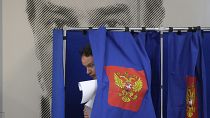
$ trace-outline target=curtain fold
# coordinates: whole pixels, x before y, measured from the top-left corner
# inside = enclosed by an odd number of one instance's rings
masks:
[[[146,31],[145,45],[146,51],[150,60],[151,70],[151,92],[153,104],[155,110],[156,116],[157,118],[161,118],[161,85],[160,68],[161,67],[160,62],[161,64],[160,57],[161,52],[160,49],[160,32],[154,31]]]
[[[96,66],[96,72],[97,76],[98,86],[92,112],[91,114],[91,118],[135,118],[139,117],[148,118],[156,118],[152,102],[151,95],[151,71],[150,62],[147,54],[145,48],[145,34],[138,33],[135,37],[129,32],[122,32],[108,31],[107,32],[105,28],[101,28],[97,30],[89,30],[89,38],[94,58],[94,62]],[[139,42],[140,46],[136,43]]]
[[[64,118],[65,110],[64,111],[65,106],[64,97],[64,76],[63,59],[63,30],[58,29],[54,29],[56,30],[53,30],[53,59],[52,82],[52,118]]]
[[[210,79],[208,77],[208,73],[210,73],[210,52],[209,54],[210,50],[210,32],[208,31],[202,31],[201,34],[202,42],[201,42],[203,53],[203,59],[202,61],[206,62],[204,63],[203,70],[205,73],[203,80],[204,80],[203,83],[203,85],[205,85],[203,88],[203,90],[205,90],[203,93],[205,98],[204,99],[203,105],[204,104],[206,105],[204,109],[205,115],[206,118],[209,118],[210,116],[210,111],[209,113],[210,109]]]
[[[65,79],[65,118],[84,118],[83,112],[84,106],[81,102],[82,96],[82,92],[78,90],[80,89],[78,87],[78,82],[88,80],[92,79],[86,74],[86,70],[83,66],[81,62],[81,58],[80,51],[83,47],[89,43],[88,37],[89,36],[81,31],[67,31],[66,50],[66,68]]]

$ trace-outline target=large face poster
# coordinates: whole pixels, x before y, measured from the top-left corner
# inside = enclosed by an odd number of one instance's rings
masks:
[[[65,26],[72,27],[98,27],[102,25],[109,27],[157,27],[164,26],[164,22],[166,25],[171,24],[176,24],[176,19],[173,20],[173,22],[165,21],[165,19],[169,20],[174,18],[177,18],[173,11],[176,7],[171,7],[175,3],[166,3],[162,0],[104,0],[102,1],[96,0],[21,0],[17,1],[13,0],[3,0],[3,58],[4,62],[3,69],[3,82],[4,88],[3,101],[3,109],[6,118],[35,118],[39,117],[44,118],[50,118],[52,90],[52,28],[61,28]],[[170,13],[173,13],[173,17],[165,17],[168,16],[172,16]],[[182,23],[187,25],[186,20]],[[191,20],[189,25],[194,24]],[[169,10],[168,14],[166,14],[168,9]],[[180,22],[183,21],[178,18]],[[197,21],[195,25],[199,24]],[[181,12],[184,9],[180,9]],[[194,16],[192,15],[188,17]]]
[[[40,85],[42,91],[41,94],[40,104],[41,112],[41,117],[50,118],[52,85],[51,87],[52,79],[52,31],[53,28],[61,28],[65,26],[72,27],[98,27],[102,25],[109,27],[139,27],[143,26],[148,27],[158,27],[162,23],[164,16],[164,9],[161,0],[152,1],[142,0],[131,0],[133,1],[124,0],[120,1],[116,0],[102,1],[92,0],[84,1],[80,0],[75,1],[71,0],[26,0],[26,11],[28,18],[35,40],[35,44],[36,58],[40,61],[41,67],[40,71],[38,72],[37,79]]]
[[[52,29],[56,27],[61,28],[65,26],[72,27],[98,27],[102,25],[109,27],[139,27],[143,26],[150,27],[158,27],[162,23],[164,16],[164,10],[161,0],[154,1],[140,0],[139,1],[135,0],[129,1],[125,0],[121,1],[116,0],[104,1],[91,0],[87,1],[80,1],[64,0],[60,1],[56,0],[36,0],[27,0],[26,6],[26,10],[28,17],[35,39],[35,47],[36,55],[41,64],[41,68],[38,74],[37,79],[39,83],[42,90],[41,97],[41,116],[48,118],[50,117],[51,92],[52,74],[51,75],[52,66]]]

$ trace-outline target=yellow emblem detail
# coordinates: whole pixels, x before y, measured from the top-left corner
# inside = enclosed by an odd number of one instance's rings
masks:
[[[195,87],[194,86],[190,86],[192,87],[187,88],[187,94],[186,99],[187,107],[186,112],[187,110],[187,117],[191,118],[192,117],[194,112],[195,112]]]
[[[124,75],[122,75],[119,73],[114,73],[114,77],[115,83],[120,89],[122,89],[121,93],[117,94],[121,97],[122,97],[122,101],[125,102],[130,102],[132,100],[136,100],[138,98],[138,94],[135,94],[139,92],[140,92],[143,86],[142,79],[141,81],[140,77],[134,76],[136,75],[128,76],[128,74],[126,71]]]

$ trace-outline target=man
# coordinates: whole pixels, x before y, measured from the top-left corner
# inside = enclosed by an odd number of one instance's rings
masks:
[[[83,1],[85,0],[27,0],[26,7],[26,11],[28,15],[28,19],[32,29],[35,39],[36,56],[40,62],[41,68],[38,74],[38,80],[40,84],[42,90],[41,97],[41,118],[47,118],[51,117],[51,104],[52,76],[52,28],[63,28],[64,26],[75,27],[97,27],[103,25],[107,27],[139,27],[143,26],[148,27],[157,27],[161,24],[164,17],[164,9],[162,5],[162,0],[157,0],[153,1],[149,0],[111,0],[107,1],[89,0]]]
[[[81,61],[84,67],[86,67],[86,73],[91,77],[94,79],[96,79],[96,73],[95,68],[94,61],[91,48],[90,45],[86,45],[88,46],[85,46],[81,53]]]
[[[91,47],[89,44],[85,46],[81,52],[81,61],[83,66],[86,67],[86,73],[91,77],[94,79],[96,79],[96,72],[95,68],[94,61],[92,53]],[[84,109],[84,118],[90,118],[91,108],[90,108],[87,106],[85,106]]]

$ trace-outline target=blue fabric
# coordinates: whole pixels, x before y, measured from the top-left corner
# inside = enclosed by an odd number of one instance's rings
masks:
[[[66,77],[65,84],[65,118],[84,118],[83,111],[84,105],[79,103],[81,103],[82,96],[82,92],[80,91],[79,90],[78,86],[78,82],[88,80],[90,80],[90,77],[86,74],[86,70],[83,66],[81,62],[81,58],[80,51],[85,45],[89,43],[88,36],[84,34],[80,31],[67,31],[66,51],[66,66],[65,79]]]
[[[204,64],[201,45],[201,33],[202,32],[199,31],[195,32],[183,32],[179,34],[174,32],[170,32],[164,33],[163,37],[164,39],[164,53],[163,51],[164,57],[164,111],[164,117],[167,118],[184,118],[186,114],[186,81],[186,77],[188,76],[192,76],[197,78],[198,79],[197,92],[199,96],[198,99],[199,99],[198,104],[199,102],[198,108],[199,106],[199,118],[208,118],[206,117],[205,116],[205,105],[203,104],[206,100],[205,101],[205,97],[203,98],[200,96],[204,96],[205,90],[202,90],[206,87],[202,85],[205,83],[205,74],[204,72],[198,70],[203,70]]]
[[[206,109],[207,111],[206,104],[206,85],[205,87],[206,82],[205,63],[203,53],[203,44],[202,46],[203,37],[201,35],[201,31],[196,31],[198,32],[193,33],[193,35],[197,42],[199,46],[198,49],[198,55],[196,67],[197,84],[198,103],[198,109],[199,107],[198,112],[199,112],[198,114],[199,116],[197,117],[202,118],[207,118],[207,113]]]
[[[169,57],[168,54],[169,56],[168,50],[169,46],[168,41],[166,37],[168,37],[169,34],[164,33],[163,38],[163,62],[162,67],[163,65],[163,72],[164,70],[163,75],[163,100],[164,102],[162,103],[163,107],[163,112],[162,110],[163,114],[163,117],[166,118],[167,118],[167,111],[168,95],[168,78],[167,80],[168,76],[168,69],[169,71],[168,67],[170,66],[166,65],[169,63],[168,58]]]
[[[160,32],[154,31],[147,31],[146,34],[145,43],[145,47],[150,60],[151,68],[151,92],[153,103],[157,118],[161,118],[161,93],[160,88],[161,84],[160,73]]]
[[[91,118],[148,118],[156,118],[155,113],[152,102],[151,95],[151,71],[149,59],[145,49],[145,41],[146,33],[139,33],[135,36],[132,36],[130,32],[122,32],[108,31],[107,32],[105,28],[101,28],[97,30],[91,30],[87,33],[89,33],[89,38],[91,46],[93,52],[95,67],[96,65],[96,70],[98,86],[92,112],[91,114]],[[112,106],[108,104],[108,95],[109,81],[103,66],[112,66],[110,65],[130,68],[134,68],[137,70],[144,70],[145,72],[148,86],[148,90],[145,95],[140,108],[135,112],[129,110],[125,110],[117,107]]]
[[[203,47],[203,53],[205,65],[205,72],[206,76],[205,74],[206,79],[204,78],[202,79],[205,79],[203,83],[204,84],[206,88],[203,88],[204,90],[206,89],[206,91],[202,94],[207,94],[203,96],[207,97],[205,98],[206,102],[206,103],[204,102],[203,104],[206,104],[206,108],[208,108],[203,112],[206,112],[206,117],[209,118],[210,116],[210,111],[209,113],[210,109],[210,80],[207,75],[209,72],[210,74],[210,32],[208,31],[204,31],[202,34],[203,38],[202,42],[204,43],[202,43]]]
[[[64,118],[64,110],[65,106],[64,97],[64,76],[63,59],[63,30],[60,30],[56,29],[54,30],[53,31],[53,64],[52,85],[52,118]]]

